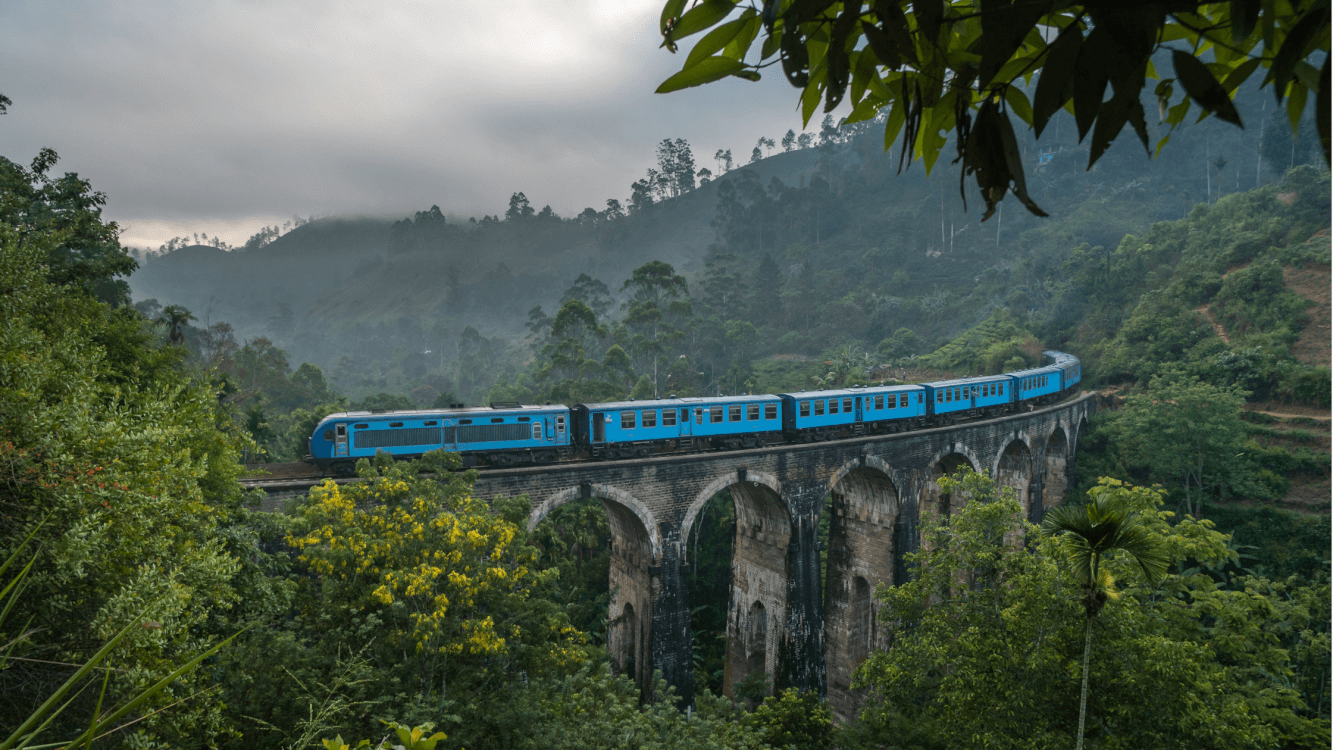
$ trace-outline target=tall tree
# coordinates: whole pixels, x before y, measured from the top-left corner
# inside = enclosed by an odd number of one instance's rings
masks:
[[[1174,76],[1158,82],[1155,92],[1166,123],[1172,128],[1184,122],[1191,105],[1239,127],[1242,123],[1231,100],[1238,87],[1263,67],[1263,85],[1285,100],[1291,126],[1298,124],[1310,94],[1315,94],[1319,133],[1327,165],[1329,158],[1329,10],[1326,0],[1296,0],[1290,3],[1244,0],[1229,3],[1127,4],[1113,0],[1067,2],[949,0],[922,4],[913,0],[886,0],[866,6],[833,0],[752,5],[735,14],[732,2],[687,4],[687,0],[666,0],[660,19],[665,48],[675,53],[681,40],[705,31],[680,70],[657,88],[663,93],[735,76],[758,81],[762,70],[780,60],[786,79],[801,91],[803,123],[808,124],[821,102],[830,113],[850,94],[850,123],[873,120],[885,109],[885,147],[901,140],[900,163],[920,156],[929,172],[953,131],[962,178],[973,175],[991,216],[998,202],[1010,191],[1034,214],[1045,215],[1029,195],[1010,112],[1040,135],[1053,114],[1067,106],[1076,117],[1080,142],[1091,133],[1089,164],[1091,168],[1127,124],[1151,155],[1147,120],[1140,99],[1157,51],[1171,51]],[[1326,53],[1322,71],[1307,61],[1316,50]],[[1031,99],[1024,89],[1037,76]],[[750,50],[762,35],[761,52]],[[1209,64],[1198,58],[1210,52]]]
[[[139,265],[119,243],[119,225],[102,220],[101,211],[106,202],[106,194],[92,189],[91,184],[71,171],[58,178],[49,174],[60,158],[54,150],[42,149],[29,166],[25,167],[0,156],[0,221],[11,226],[18,234],[19,242],[35,241],[39,236],[45,238],[47,257],[45,262],[47,277],[54,283],[76,287],[113,306],[129,305],[129,286],[125,280]]]
[[[1082,590],[1085,619],[1085,630],[1080,704],[1076,749],[1083,750],[1093,622],[1109,599],[1118,597],[1111,572],[1103,564],[1104,557],[1122,551],[1138,565],[1149,582],[1155,582],[1166,573],[1169,561],[1166,552],[1127,500],[1128,489],[1102,484],[1090,491],[1088,503],[1062,506],[1048,511],[1041,533],[1061,540]]]
[[[649,371],[655,389],[660,395],[661,377],[665,356],[673,344],[684,337],[683,326],[692,313],[688,297],[688,286],[686,280],[675,272],[671,265],[661,261],[652,261],[634,270],[631,277],[622,284],[622,291],[630,291],[631,297],[622,307],[626,313],[624,326],[630,337],[630,346],[640,360],[640,370]]]
[[[781,144],[784,151],[789,152],[793,150],[796,142],[797,136],[793,129],[789,129],[782,139]]]
[[[521,192],[517,192],[512,194],[509,202],[509,206],[505,214],[505,221],[516,221],[534,217],[535,211],[531,206],[528,198]]]

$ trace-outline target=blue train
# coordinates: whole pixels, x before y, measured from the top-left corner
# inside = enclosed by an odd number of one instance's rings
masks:
[[[877,433],[891,433],[995,416],[1058,400],[1076,391],[1082,378],[1079,358],[1059,351],[1045,351],[1051,365],[1003,374],[899,386],[871,386],[778,394],[665,399],[566,405],[494,404],[484,407],[382,412],[350,412],[331,414],[321,421],[310,437],[306,460],[333,474],[348,475],[359,458],[369,458],[382,450],[400,458],[414,458],[438,448],[460,453],[465,466],[506,466],[547,463],[574,458],[609,460],[671,452],[752,448],[778,443],[813,442]]]

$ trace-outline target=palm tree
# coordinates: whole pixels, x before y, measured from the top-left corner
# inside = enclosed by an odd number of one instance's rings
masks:
[[[158,321],[166,325],[168,329],[168,338],[171,344],[179,346],[184,344],[185,338],[183,329],[189,321],[197,320],[186,308],[176,305],[172,305],[163,309]]]
[[[1082,685],[1077,742],[1077,750],[1082,750],[1083,746],[1089,671],[1089,661],[1093,621],[1107,601],[1118,597],[1111,574],[1102,565],[1103,557],[1117,550],[1128,553],[1140,567],[1150,583],[1155,582],[1165,573],[1168,565],[1167,555],[1140,516],[1122,501],[1121,492],[1111,487],[1097,487],[1089,492],[1090,502],[1085,505],[1067,505],[1047,511],[1041,530],[1043,535],[1063,540],[1078,580],[1083,590],[1086,621]]]

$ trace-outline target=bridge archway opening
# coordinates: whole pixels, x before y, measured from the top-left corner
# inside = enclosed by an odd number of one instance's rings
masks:
[[[686,531],[692,638],[701,663],[696,670],[696,685],[736,698],[734,688],[744,681],[742,692],[761,690],[755,697],[771,693],[777,670],[777,658],[785,621],[788,572],[787,554],[793,526],[787,506],[769,482],[736,479],[699,504],[698,512],[686,516]]]
[[[996,461],[995,480],[998,488],[1010,487],[1023,510],[1024,518],[1030,518],[1031,504],[1031,487],[1033,475],[1033,459],[1032,452],[1022,440],[1014,439],[1007,444]]]
[[[569,612],[574,626],[589,634],[594,644],[606,646],[614,671],[630,676],[645,694],[651,687],[651,657],[652,587],[649,569],[655,561],[658,544],[642,517],[644,511],[620,501],[629,497],[608,488],[584,486],[558,494],[536,509],[530,521],[531,540],[540,552],[538,566],[561,568],[558,597]]]
[[[966,502],[965,498],[955,497],[943,491],[939,482],[941,478],[951,475],[963,467],[976,471],[976,464],[967,456],[961,453],[955,452],[943,456],[932,466],[930,479],[921,492],[919,507],[922,516],[932,516],[936,518],[947,518],[955,511],[961,509]]]
[[[852,675],[874,645],[876,612],[871,594],[877,584],[894,585],[897,552],[897,526],[900,503],[899,491],[888,474],[888,467],[881,464],[857,466],[839,473],[832,485],[820,527],[828,529],[827,541],[821,540],[826,551],[824,589],[826,675],[829,703],[843,722],[853,720],[864,703],[864,694],[851,689]]]
[[[1043,470],[1042,500],[1044,508],[1056,507],[1062,504],[1068,489],[1068,475],[1069,443],[1063,427],[1057,426],[1047,440]]]

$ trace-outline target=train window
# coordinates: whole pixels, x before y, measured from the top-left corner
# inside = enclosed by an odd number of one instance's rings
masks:
[[[494,417],[496,418],[491,418],[491,423],[503,423],[505,418],[501,417]]]
[[[425,421],[424,424],[426,426],[437,426],[439,422],[435,420]]]
[[[848,412],[852,411],[853,407],[853,399],[849,398],[845,398],[843,401],[843,411]]]
[[[540,422],[532,424],[532,440],[540,440],[542,437],[542,426]]]
[[[801,401],[799,407],[799,417],[810,417],[810,401]]]
[[[403,427],[404,423],[402,422],[392,422],[388,425],[392,428],[396,428]]]
[[[531,418],[527,417],[518,417],[517,420],[519,422],[529,422]]]
[[[354,424],[354,429],[366,429],[370,426],[369,425],[365,423]]]
[[[902,394],[900,397],[900,407],[906,408],[909,404],[909,396],[906,394]],[[922,398],[920,394],[918,394],[918,403],[921,403]]]
[[[469,419],[460,419],[459,422],[460,425],[468,425],[472,424],[473,420]]]
[[[330,441],[334,440],[334,430],[325,430],[322,438],[326,441]]]
[[[954,388],[954,397],[955,401],[963,400],[965,398],[964,394],[966,390],[965,388]]]
[[[877,410],[885,408],[884,403],[884,395],[876,395],[874,403],[874,408]],[[892,408],[892,406],[889,407]]]
[[[557,433],[563,433],[565,429],[565,416],[561,415],[557,417],[556,421]]]
[[[751,404],[746,406],[746,420],[758,420],[760,417],[760,404]]]
[[[835,414],[839,413],[839,403],[838,399],[828,399],[828,414]]]
[[[1004,392],[1004,385],[1005,384],[1002,383],[998,384],[998,394],[1003,396]]]
[[[631,411],[621,411],[621,429],[634,429],[636,426],[636,418],[637,412]]]
[[[820,416],[824,415],[825,409],[825,401],[822,399],[818,399],[813,402],[814,406],[814,416]]]
[[[723,422],[723,407],[719,406],[710,407],[710,423],[719,423]]]
[[[667,427],[675,426],[677,422],[675,409],[664,409],[662,412],[662,426]]]
[[[741,421],[742,415],[742,406],[739,404],[728,406],[728,421],[734,422]]]
[[[952,401],[953,389],[945,389],[944,394],[944,402],[948,403]]]
[[[704,409],[700,408],[695,408],[695,425],[702,425],[703,413]]]
[[[941,390],[936,390],[937,403],[943,403],[945,399],[945,393],[943,389],[939,389]]]
[[[641,423],[644,428],[655,427],[657,426],[657,410],[646,410],[642,412],[641,419]]]
[[[922,405],[923,401],[923,393],[918,393],[917,396],[917,403]]]
[[[778,419],[778,406],[774,403],[769,403],[764,405],[764,418],[768,420]]]

